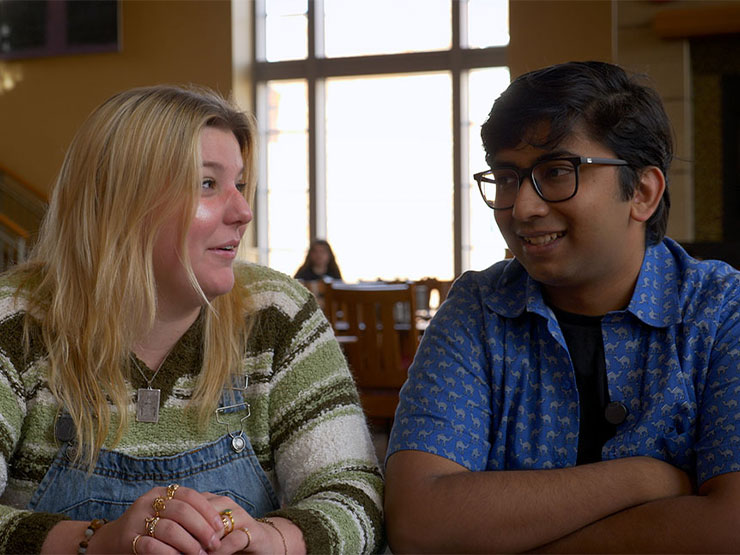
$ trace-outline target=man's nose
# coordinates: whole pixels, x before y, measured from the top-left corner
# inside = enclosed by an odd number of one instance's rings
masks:
[[[517,219],[521,220],[525,220],[546,214],[549,208],[547,202],[542,199],[537,192],[530,175],[523,177],[523,178],[517,193],[512,210],[512,216]]]

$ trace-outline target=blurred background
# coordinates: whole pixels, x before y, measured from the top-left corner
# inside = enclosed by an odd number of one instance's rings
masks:
[[[259,185],[254,204],[255,218],[243,243],[241,256],[291,274],[301,265],[312,238],[329,240],[346,281],[377,280],[451,279],[467,269],[482,269],[505,256],[505,246],[471,176],[485,167],[478,131],[493,102],[513,77],[535,68],[564,61],[594,59],[618,63],[630,70],[645,73],[663,98],[675,130],[677,158],[670,175],[672,206],[668,233],[698,255],[738,262],[740,126],[740,2],[700,0],[147,0],[50,1],[0,0],[0,236],[4,266],[24,256],[33,241],[53,180],[72,135],[89,112],[111,94],[130,87],[160,83],[198,83],[215,88],[258,116],[260,131]]]

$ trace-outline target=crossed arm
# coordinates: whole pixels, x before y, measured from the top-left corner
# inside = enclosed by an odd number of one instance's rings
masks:
[[[394,552],[582,552],[737,552],[740,547],[740,473],[729,473],[709,479],[694,494],[686,474],[667,463],[647,457],[633,457],[561,469],[543,470],[471,472],[456,463],[435,455],[418,451],[399,451],[389,458],[386,476],[386,518],[389,542]]]

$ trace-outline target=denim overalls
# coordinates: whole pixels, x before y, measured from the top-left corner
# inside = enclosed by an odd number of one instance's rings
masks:
[[[84,468],[74,467],[70,462],[76,448],[68,443],[63,444],[28,505],[30,510],[54,513],[62,513],[75,520],[90,520],[97,518],[118,519],[137,498],[155,486],[166,486],[172,482],[201,491],[230,497],[254,517],[259,517],[279,507],[277,496],[258,460],[247,436],[243,433],[244,449],[238,453],[232,447],[232,435],[227,434],[213,442],[169,457],[135,457],[102,449],[92,475]]]

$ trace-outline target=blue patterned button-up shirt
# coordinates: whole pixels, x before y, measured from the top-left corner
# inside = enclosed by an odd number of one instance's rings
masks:
[[[571,466],[576,464],[579,423],[579,398],[574,371],[557,319],[544,301],[541,289],[516,260],[500,262],[482,272],[468,272],[460,277],[424,335],[402,393],[387,453],[410,448],[437,454],[473,470],[542,469]],[[631,302],[625,310],[608,313],[601,322],[610,400],[623,403],[629,414],[602,450],[603,460],[641,455],[662,459],[693,475],[699,484],[716,475],[740,469],[740,273],[722,262],[693,260],[670,238],[647,249]]]

